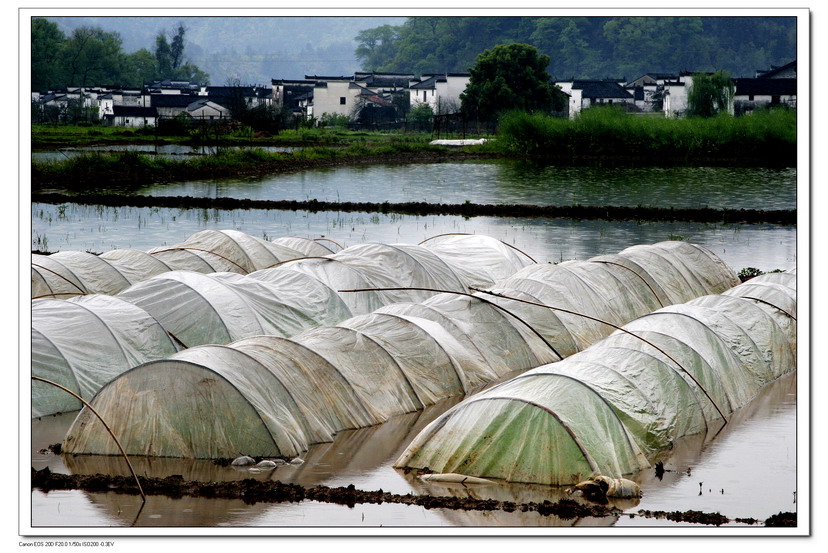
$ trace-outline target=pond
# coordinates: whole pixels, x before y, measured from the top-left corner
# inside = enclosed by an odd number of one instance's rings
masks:
[[[346,528],[472,526],[480,527],[631,526],[640,528],[680,526],[662,519],[627,516],[641,509],[674,511],[691,509],[762,520],[781,511],[797,511],[796,491],[802,487],[797,468],[797,383],[795,374],[770,385],[755,402],[740,411],[712,442],[693,436],[679,443],[664,466],[668,469],[661,480],[650,472],[639,475],[645,496],[619,517],[569,520],[529,513],[458,511],[398,505],[357,504],[352,508],[310,501],[286,504],[247,504],[242,501],[149,497],[143,508],[138,497],[107,493],[31,491],[32,526],[48,527],[173,527],[269,528],[338,527]],[[797,228],[783,225],[573,220],[569,219],[435,216],[303,211],[183,209],[87,206],[71,202],[60,206],[38,203],[31,206],[32,248],[46,251],[75,250],[101,252],[118,248],[145,249],[182,242],[188,236],[202,229],[236,229],[264,239],[283,236],[326,237],[345,247],[363,242],[416,243],[442,233],[474,233],[492,236],[517,247],[541,263],[593,257],[635,245],[670,240],[687,240],[707,247],[737,271],[750,266],[766,271],[797,266]],[[604,205],[782,209],[797,208],[796,169],[730,168],[651,168],[543,167],[475,162],[334,168],[248,180],[200,181],[143,188],[136,193],[147,195],[379,202],[518,203],[549,205]],[[314,446],[303,457],[304,463],[253,476],[309,485],[346,486],[404,494],[424,492],[517,501],[554,501],[563,496],[561,490],[528,486],[500,486],[470,489],[422,482],[393,469],[391,464],[420,429],[462,398],[451,398],[423,412],[400,416],[382,425],[338,434],[334,443]],[[119,458],[63,457],[39,452],[44,446],[59,442],[73,417],[65,415],[32,422],[32,466],[62,472],[102,472],[128,474]],[[156,476],[179,474],[194,480],[243,479],[251,474],[208,462],[138,459],[138,473]]]
[[[158,155],[166,157],[191,156],[203,156],[217,153],[215,146],[196,145],[162,144],[158,145],[146,144],[142,145],[107,144],[103,145],[61,148],[57,150],[36,150],[31,153],[32,162],[40,162],[61,161],[84,154],[95,153],[112,153],[130,151],[146,154]],[[256,148],[271,152],[289,152],[294,151],[298,148],[283,146],[257,146]],[[244,149],[245,147],[224,146],[223,150],[231,150]]]
[[[324,236],[345,246],[366,242],[418,242],[441,233],[467,233],[486,234],[512,244],[542,262],[556,262],[614,252],[634,244],[676,239],[687,240],[706,246],[737,270],[753,266],[764,271],[792,268],[796,261],[796,227],[765,224],[732,225],[677,222],[593,221],[568,219],[399,215],[395,214],[254,210],[182,209],[84,206],[72,203],[61,206],[32,204],[32,248],[43,251],[76,250],[99,252],[117,248],[144,249],[181,242],[189,235],[206,228],[233,228],[262,238],[295,235],[313,238]],[[307,171],[253,180],[200,181],[145,187],[135,193],[146,195],[248,198],[253,199],[388,202],[421,201],[449,203],[523,203],[539,205],[591,205],[776,209],[796,208],[796,169],[732,168],[663,168],[529,167],[512,164],[477,162],[348,167]]]
[[[480,204],[587,205],[635,206],[689,208],[795,209],[797,199],[795,168],[719,167],[641,167],[545,166],[513,162],[468,161],[464,162],[354,166],[318,169],[254,179],[234,179],[158,184],[137,189],[134,194],[172,196],[225,197],[264,200],[304,200],[366,202],[420,202],[461,204],[467,201]]]

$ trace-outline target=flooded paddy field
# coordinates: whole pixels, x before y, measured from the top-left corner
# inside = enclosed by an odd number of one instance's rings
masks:
[[[279,503],[150,495],[144,505],[139,496],[109,492],[31,490],[31,526],[65,530],[113,527],[299,529],[313,527],[360,528],[471,527],[490,528],[575,527],[704,528],[700,523],[676,522],[651,513],[694,510],[728,516],[727,527],[749,527],[748,518],[762,523],[777,512],[795,512],[803,476],[797,469],[797,420],[807,414],[797,409],[797,379],[795,373],[770,385],[748,406],[739,410],[718,434],[683,438],[665,461],[663,475],[647,470],[634,476],[644,496],[617,504],[623,512],[607,517],[565,518],[535,512],[430,508],[415,505],[358,503],[352,506],[313,500]],[[32,250],[50,251],[73,250],[101,252],[119,248],[147,249],[177,243],[201,229],[234,229],[265,239],[284,236],[325,237],[345,247],[366,242],[414,244],[443,233],[485,234],[515,246],[542,264],[617,252],[632,245],[682,239],[706,247],[736,271],[750,266],[765,271],[796,267],[797,227],[767,224],[712,224],[685,222],[601,221],[554,218],[474,217],[295,211],[188,209],[89,206],[69,202],[61,205],[34,203],[31,207]],[[306,172],[253,182],[194,182],[138,190],[139,194],[345,201],[515,202],[564,205],[625,205],[773,209],[796,209],[795,170],[682,168],[626,170],[625,174],[596,169],[515,168],[507,165],[472,163],[370,168],[347,168]],[[312,446],[297,463],[258,473],[205,461],[133,458],[138,474],[161,478],[176,474],[193,481],[275,480],[307,486],[354,487],[359,490],[492,499],[522,504],[570,498],[563,489],[521,485],[470,486],[429,483],[391,467],[393,462],[424,426],[461,400],[455,396],[423,411],[400,416],[375,427],[340,432],[333,443]],[[121,458],[56,455],[45,448],[61,441],[74,417],[68,414],[31,421],[32,468],[68,474],[130,474]],[[720,178],[726,183],[706,184]]]
[[[616,500],[612,505],[624,511],[610,516],[567,519],[538,513],[427,508],[414,505],[374,504],[341,505],[316,501],[247,504],[242,500],[183,497],[178,498],[150,495],[143,505],[140,496],[109,492],[32,490],[32,525],[66,527],[253,527],[257,528],[336,527],[418,527],[463,526],[488,527],[704,527],[699,524],[679,523],[642,512],[697,511],[720,514],[732,520],[723,526],[752,526],[734,519],[755,519],[759,523],[780,512],[797,510],[796,405],[796,375],[791,375],[771,385],[746,408],[735,413],[731,421],[711,440],[695,435],[681,441],[664,463],[665,472],[659,479],[653,470],[634,475],[641,485],[643,497],[636,500]],[[312,446],[300,463],[281,466],[272,471],[252,472],[248,469],[219,466],[209,461],[145,458],[132,458],[133,467],[141,476],[164,477],[176,474],[192,481],[273,480],[305,486],[354,487],[359,490],[465,497],[522,503],[551,501],[572,497],[564,489],[530,485],[500,484],[491,486],[444,484],[423,481],[390,466],[410,441],[428,423],[461,399],[452,398],[421,412],[399,416],[380,426],[340,433],[333,443]],[[32,467],[62,473],[130,475],[121,457],[62,456],[40,451],[63,437],[73,417],[69,414],[32,421]]]
[[[155,145],[151,144],[139,145],[108,144],[104,145],[62,148],[57,150],[36,150],[31,153],[32,162],[44,162],[61,161],[84,154],[134,152],[149,155],[156,155],[164,157],[183,157],[202,156],[215,154],[217,150],[215,146],[193,145],[165,144]],[[269,152],[287,152],[294,151],[298,148],[286,146],[264,146],[256,148]],[[229,150],[242,149],[242,147],[222,147],[223,150]]]
[[[189,235],[204,229],[234,229],[262,238],[276,238],[284,236],[324,237],[345,246],[368,242],[401,243],[415,244],[439,234],[450,233],[484,234],[499,239],[527,253],[537,261],[554,263],[570,259],[584,259],[601,254],[615,252],[634,244],[659,242],[665,240],[685,240],[705,246],[738,271],[746,267],[755,267],[764,271],[792,268],[796,262],[796,227],[768,224],[717,224],[686,222],[606,221],[576,220],[560,218],[537,218],[430,216],[372,213],[313,212],[305,211],[186,209],[138,207],[111,207],[70,204],[57,205],[36,203],[31,206],[32,249],[43,251],[79,250],[99,253],[118,248],[148,249],[181,242]],[[764,253],[756,257],[757,249]]]

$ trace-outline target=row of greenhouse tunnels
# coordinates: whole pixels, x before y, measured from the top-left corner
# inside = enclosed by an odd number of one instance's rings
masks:
[[[394,464],[399,469],[557,486],[574,484],[596,473],[618,478],[648,468],[681,437],[714,432],[773,381],[796,370],[796,271],[764,274],[741,283],[736,273],[708,249],[682,240],[633,246],[617,253],[555,264],[535,262],[529,255],[495,239],[479,235],[441,235],[417,244],[361,244],[345,248],[329,241],[283,237],[269,242],[237,231],[200,231],[180,244],[146,251],[116,250],[97,256],[77,251],[32,257],[32,417],[78,411],[61,447],[68,454],[139,456],[203,459],[293,458],[343,431],[381,424],[398,415],[418,411],[451,397],[464,398],[421,430]]]

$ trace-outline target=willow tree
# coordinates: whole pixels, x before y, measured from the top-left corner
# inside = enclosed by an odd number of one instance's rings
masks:
[[[720,71],[712,74],[700,73],[692,75],[692,85],[688,92],[688,105],[687,116],[712,117],[721,112],[729,112],[734,97],[735,85],[728,72]]]

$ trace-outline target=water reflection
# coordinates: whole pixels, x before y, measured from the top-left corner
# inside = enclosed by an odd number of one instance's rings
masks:
[[[326,237],[346,246],[364,242],[399,243],[417,243],[441,233],[471,233],[488,235],[513,245],[540,262],[558,262],[570,259],[586,259],[598,255],[617,252],[631,245],[671,240],[687,240],[707,247],[737,271],[746,267],[755,267],[764,271],[792,268],[796,262],[796,227],[775,225],[730,225],[680,222],[656,222],[575,220],[555,218],[516,218],[400,215],[396,214],[254,210],[181,209],[89,206],[71,203],[60,206],[35,203],[32,207],[32,249],[46,251],[72,250],[102,252],[119,248],[133,248],[141,250],[182,242],[193,233],[206,229],[235,229],[265,239],[285,236]]]
[[[232,180],[198,181],[154,185],[141,188],[135,192],[144,195],[222,197],[271,200],[304,200],[370,202],[424,202],[461,204],[467,201],[483,204],[582,205],[644,206],[685,208],[792,209],[796,207],[796,172],[794,168],[662,167],[542,167],[516,162],[453,162],[449,163],[357,166],[316,169],[246,181]]]
[[[671,511],[692,509],[735,517],[754,517],[761,520],[782,510],[797,510],[791,495],[796,489],[796,374],[790,375],[769,386],[749,406],[736,412],[722,431],[708,440],[698,435],[679,440],[663,459],[666,472],[659,479],[652,469],[632,476],[642,486],[643,498],[614,504],[630,514],[642,509]],[[150,497],[142,509],[138,497],[109,493],[33,491],[33,517],[38,526],[65,524],[67,515],[58,516],[53,505],[56,500],[74,506],[72,517],[85,512],[81,525],[194,526],[441,526],[642,526],[673,524],[668,521],[622,516],[577,520],[565,520],[532,512],[429,510],[414,506],[392,505],[359,505],[352,507],[313,502],[249,505],[237,500]],[[333,443],[314,445],[303,458],[303,464],[281,466],[271,472],[252,472],[195,460],[132,458],[137,473],[160,477],[179,474],[186,480],[223,481],[248,478],[276,480],[304,485],[346,486],[352,483],[359,489],[502,500],[516,503],[554,501],[568,496],[563,489],[534,485],[463,486],[424,481],[390,467],[408,443],[424,426],[460,400],[454,397],[422,411],[396,417],[383,425],[340,433]],[[130,474],[123,460],[117,457],[52,455],[50,465],[57,472]],[[73,417],[65,415],[33,422],[33,451],[44,446]],[[700,495],[699,481],[705,483]],[[44,466],[33,461],[35,469]]]
[[[94,153],[118,153],[128,151],[132,151],[143,154],[156,155],[167,157],[215,155],[219,150],[214,146],[197,145],[163,144],[156,145],[152,144],[129,145],[115,144],[100,145],[68,148],[62,148],[58,150],[36,150],[31,153],[32,162],[43,162],[62,161],[85,154]],[[259,146],[255,148],[270,152],[291,152],[299,149],[294,147],[280,146]],[[221,150],[228,151],[244,149],[250,149],[250,147],[242,146],[222,146]]]

